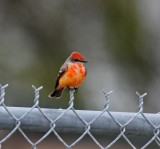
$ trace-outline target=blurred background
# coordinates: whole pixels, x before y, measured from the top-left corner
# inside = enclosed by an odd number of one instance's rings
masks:
[[[9,86],[6,92],[6,102],[7,106],[20,106],[29,107],[33,104],[34,94],[33,90],[31,86],[33,83],[36,87],[45,86],[40,93],[40,106],[47,108],[67,108],[69,94],[65,90],[60,100],[49,99],[48,94],[53,90],[59,69],[69,55],[73,51],[77,51],[84,55],[89,62],[86,64],[87,70],[87,76],[84,84],[80,87],[78,92],[75,96],[75,108],[89,110],[102,110],[105,102],[104,96],[102,92],[103,88],[107,91],[113,90],[114,92],[111,96],[110,111],[122,111],[135,112],[138,108],[138,100],[135,92],[143,93],[147,91],[148,95],[145,99],[145,104],[144,108],[145,112],[150,112],[155,113],[159,112],[160,69],[159,65],[160,53],[160,17],[159,0],[136,0],[132,1],[124,0],[119,1],[113,0],[105,0],[101,1],[91,0],[83,0],[79,1],[73,0],[68,1],[64,0],[41,0],[37,1],[25,0],[0,0],[0,83],[4,85],[8,82]]]

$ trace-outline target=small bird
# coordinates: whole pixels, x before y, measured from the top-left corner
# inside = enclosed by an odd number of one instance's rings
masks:
[[[59,72],[54,91],[50,94],[49,95],[50,98],[54,97],[59,98],[60,98],[62,93],[65,87],[66,88],[71,89],[75,89],[77,92],[78,87],[81,85],[85,78],[87,73],[86,69],[84,65],[84,63],[85,63],[89,62],[85,60],[85,57],[78,52],[72,52],[68,59],[65,62],[61,67]]]

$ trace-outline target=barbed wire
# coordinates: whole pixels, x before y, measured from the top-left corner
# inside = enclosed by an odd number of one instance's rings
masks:
[[[75,90],[69,90],[69,105],[67,109],[54,109],[54,112],[48,109],[40,108],[39,103],[39,93],[43,86],[36,88],[33,84],[32,87],[34,89],[35,97],[33,101],[33,106],[29,108],[13,107],[7,107],[5,103],[5,91],[8,86],[8,84],[4,85],[0,85],[0,128],[2,129],[11,130],[5,137],[0,140],[0,149],[3,148],[3,143],[7,141],[16,131],[19,131],[20,133],[30,145],[31,145],[32,149],[37,149],[37,145],[46,139],[49,135],[53,133],[66,149],[70,149],[78,144],[85,136],[89,136],[98,148],[103,149],[109,149],[122,138],[123,138],[132,149],[137,149],[133,142],[129,139],[128,135],[145,135],[151,136],[150,140],[141,147],[139,149],[146,149],[154,140],[158,147],[160,147],[160,136],[159,138],[160,130],[160,114],[151,114],[143,113],[144,97],[148,94],[146,93],[140,95],[137,91],[136,93],[139,102],[138,105],[138,111],[135,113],[122,113],[110,112],[109,107],[110,97],[113,91],[107,92],[104,89],[103,91],[105,99],[104,109],[101,111],[96,112],[96,111],[75,110],[74,105],[74,96]],[[40,139],[34,142],[28,137],[24,130],[24,129],[38,131],[40,130],[46,132]],[[107,135],[108,133],[116,137],[110,143],[104,146],[96,139],[95,135]],[[67,133],[73,132],[81,135],[78,138],[69,144],[61,137],[60,132]],[[9,117],[5,116],[9,114]],[[139,131],[133,131],[137,129]]]

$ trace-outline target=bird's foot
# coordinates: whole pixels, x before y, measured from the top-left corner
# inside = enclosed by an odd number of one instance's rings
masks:
[[[66,87],[66,88],[69,92],[71,90],[69,86]]]
[[[66,87],[68,91],[73,90],[75,90],[76,94],[78,92],[78,88],[77,87],[71,88],[68,86]]]

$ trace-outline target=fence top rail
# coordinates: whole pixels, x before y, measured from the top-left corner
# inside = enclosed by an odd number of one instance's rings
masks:
[[[39,110],[38,108],[35,108],[26,115],[21,119],[22,116],[30,110],[30,108],[22,107],[7,107],[10,112],[21,122],[21,128],[24,129],[31,131],[36,131],[45,132],[49,130],[51,126],[50,125],[53,121],[56,125],[55,129],[57,132],[68,133],[73,133],[78,134],[84,132],[87,123],[91,125],[91,127],[90,132],[96,135],[111,135],[118,134],[120,130],[120,126],[115,123],[115,122],[108,113],[107,111],[105,112],[101,115],[101,111],[78,110],[76,110],[76,112],[86,123],[85,125],[80,119],[77,119],[77,115],[71,110],[67,112],[61,117],[56,121],[54,122],[61,114],[65,112],[65,109],[51,109],[41,108],[41,110],[52,122],[51,122],[46,118],[42,114]],[[153,134],[153,129],[152,127],[146,120],[143,116],[144,115],[155,127],[160,125],[160,114],[145,113],[137,115],[136,114],[138,113],[120,112],[110,112],[113,117],[123,126],[124,125],[126,129],[126,135],[139,135],[152,136]],[[5,107],[0,106],[0,129],[13,129],[15,126],[15,119],[11,116],[8,113],[4,108]],[[90,122],[96,117],[98,117],[96,121],[94,121],[90,124]],[[125,125],[131,118],[132,120],[125,126]]]

